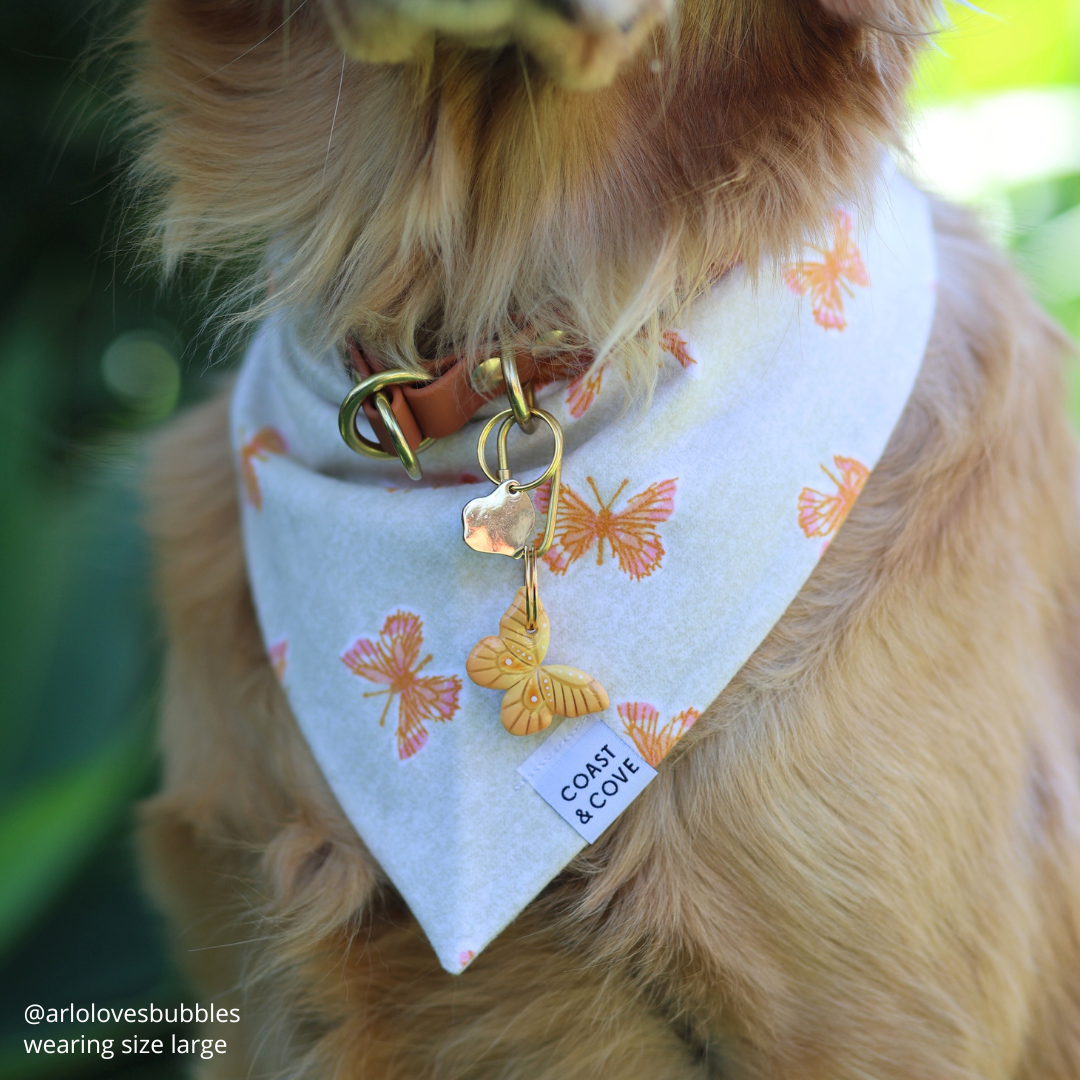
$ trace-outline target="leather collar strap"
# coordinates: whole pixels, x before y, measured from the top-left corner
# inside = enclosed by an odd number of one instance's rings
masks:
[[[392,411],[410,447],[415,451],[425,438],[444,438],[457,432],[470,420],[479,408],[505,390],[501,375],[496,373],[482,389],[477,389],[475,377],[464,360],[455,356],[443,368],[442,373],[427,383],[388,387],[383,391],[389,399]],[[531,382],[537,388],[560,379],[576,377],[588,369],[594,357],[590,350],[566,351],[556,355],[538,358],[527,347],[517,350],[516,362],[522,384]],[[349,364],[361,378],[383,370],[383,366],[362,351],[358,344],[350,339],[348,343]],[[364,413],[383,449],[394,455],[394,448],[372,401],[363,402]]]

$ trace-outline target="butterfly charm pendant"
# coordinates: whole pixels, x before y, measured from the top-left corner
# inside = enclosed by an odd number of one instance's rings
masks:
[[[593,677],[575,668],[561,665],[542,666],[549,646],[550,626],[542,604],[537,597],[536,628],[531,632],[527,629],[526,586],[518,588],[513,602],[500,620],[498,636],[486,636],[473,648],[466,661],[466,670],[471,680],[481,687],[505,691],[500,716],[503,726],[513,735],[525,736],[546,729],[555,716],[574,718],[606,709],[610,703],[606,691]]]

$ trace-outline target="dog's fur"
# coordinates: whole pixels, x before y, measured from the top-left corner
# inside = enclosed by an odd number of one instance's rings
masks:
[[[224,398],[190,414],[159,441],[151,481],[170,654],[164,710],[165,789],[146,808],[141,840],[154,890],[171,914],[197,985],[243,1010],[225,1056],[201,1065],[203,1077],[591,1079],[1080,1077],[1080,536],[1076,465],[1059,370],[1066,344],[958,210],[934,206],[941,286],[931,341],[914,394],[880,464],[811,579],[759,650],[662,765],[657,781],[459,977],[449,976],[331,796],[277,686],[257,630],[245,575]],[[606,90],[570,93],[514,47],[487,52],[443,40],[402,66],[347,64],[315,6],[290,17],[287,51],[279,21],[254,0],[152,0],[140,26],[145,53],[137,95],[151,106],[143,179],[156,192],[166,253],[226,254],[277,235],[273,302],[306,310],[330,339],[352,331],[400,364],[513,333],[515,315],[623,356],[646,380],[659,331],[717,265],[788,251],[838,197],[866,190],[879,141],[893,139],[920,9],[804,0],[688,0],[656,45],[660,74],[641,56]]]

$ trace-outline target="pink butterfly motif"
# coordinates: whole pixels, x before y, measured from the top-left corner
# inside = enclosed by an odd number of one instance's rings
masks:
[[[240,463],[240,472],[247,501],[257,510],[262,508],[262,495],[257,473],[254,467],[254,461],[266,462],[271,454],[282,455],[287,453],[287,444],[281,433],[274,428],[268,426],[260,429],[242,445],[239,453]]]
[[[567,485],[561,487],[559,508],[552,545],[543,559],[554,574],[565,574],[570,566],[596,546],[596,565],[603,565],[606,542],[622,571],[635,581],[649,576],[660,567],[665,550],[657,526],[668,520],[674,511],[677,477],[650,484],[645,490],[629,498],[624,508],[616,512],[610,509],[630,482],[626,478],[607,502],[603,500],[592,476],[585,478],[592,491],[597,508]],[[547,513],[550,499],[550,481],[537,488],[534,500],[537,511],[542,514]]]
[[[419,676],[419,672],[432,660],[431,654],[419,661],[423,640],[421,619],[415,614],[400,610],[386,618],[377,643],[365,638],[359,639],[340,658],[352,673],[386,688],[365,693],[364,697],[388,695],[379,723],[383,726],[394,697],[398,696],[397,752],[400,760],[411,758],[425,746],[428,739],[426,723],[450,721],[457,710],[461,684],[459,676]]]
[[[828,537],[838,529],[852,508],[870,474],[870,470],[858,460],[833,454],[833,463],[839,475],[834,474],[824,465],[819,466],[837,490],[835,494],[823,493],[806,486],[801,490],[798,501],[798,524],[807,538]]]
[[[604,377],[609,367],[609,361],[583,373],[571,381],[567,387],[566,405],[571,416],[579,420],[589,409],[601,392]],[[669,329],[662,332],[661,340],[664,351],[676,361],[682,369],[686,370],[697,362],[688,352],[688,343],[678,332]]]
[[[662,342],[666,353],[675,359],[684,371],[698,362],[688,352],[688,343],[678,332],[669,329],[662,332]]]
[[[606,362],[598,367],[586,372],[572,380],[567,388],[566,404],[569,412],[573,418],[578,419],[586,413],[601,391],[603,378],[608,366]]]
[[[800,261],[784,271],[784,279],[790,290],[798,295],[810,293],[814,320],[825,329],[845,330],[847,323],[844,316],[844,296],[854,297],[853,285],[868,287],[870,282],[860,251],[851,236],[853,225],[850,215],[840,208],[834,212],[834,237],[830,248],[811,247],[821,257],[820,261]]]
[[[618,705],[617,710],[623,721],[624,729],[644,759],[655,768],[701,715],[695,708],[685,709],[660,728],[658,710],[647,702],[625,702]]]
[[[285,676],[287,667],[288,639],[282,639],[269,645],[268,652],[272,667],[279,683],[284,685]]]

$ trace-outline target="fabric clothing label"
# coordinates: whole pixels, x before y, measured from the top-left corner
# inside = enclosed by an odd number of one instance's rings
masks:
[[[539,593],[552,629],[545,665],[576,667],[605,688],[611,706],[594,716],[654,770],[722,691],[779,620],[846,519],[888,442],[918,374],[934,314],[937,262],[927,200],[887,164],[871,204],[836,208],[798,257],[763,269],[756,282],[737,266],[695,300],[664,336],[653,393],[641,407],[629,406],[621,361],[613,357],[575,379],[537,388],[537,403],[555,417],[565,432],[561,498],[551,547],[537,566]],[[572,747],[549,774],[558,789],[543,795],[517,771],[542,748],[552,759],[570,736],[608,739],[595,721],[554,721],[547,731],[516,737],[499,720],[503,693],[472,683],[465,662],[479,641],[495,633],[522,580],[521,562],[471,549],[463,540],[462,508],[493,490],[476,465],[476,439],[485,419],[503,404],[494,400],[471,424],[423,451],[421,481],[410,482],[399,463],[359,457],[338,435],[338,407],[352,385],[340,349],[314,353],[299,338],[296,319],[268,319],[253,340],[234,389],[231,424],[240,488],[245,560],[265,647],[303,735],[343,812],[406,901],[448,972],[460,972],[599,832],[645,771],[625,772],[612,804],[587,806],[595,783],[566,801],[561,790],[582,772]],[[508,447],[515,476],[527,482],[549,462],[550,436],[513,433]],[[533,492],[538,532],[549,508],[542,486]]]
[[[517,770],[558,814],[589,844],[594,842],[657,774],[632,746],[627,744],[599,719],[591,716],[576,722],[573,731],[565,732],[571,722],[566,723],[547,740],[557,745],[549,752],[546,743]]]

